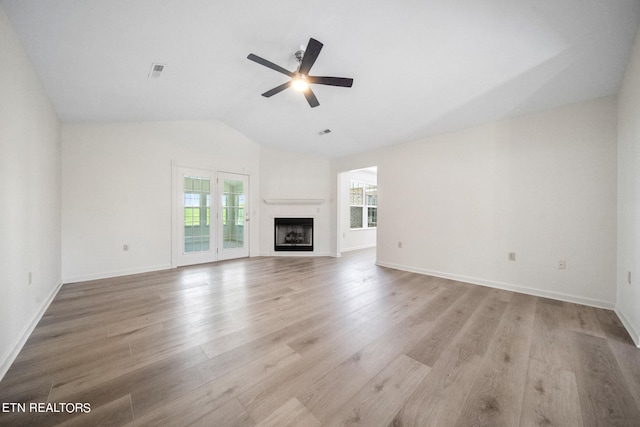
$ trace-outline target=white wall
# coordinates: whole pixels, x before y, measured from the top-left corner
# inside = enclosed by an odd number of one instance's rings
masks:
[[[598,306],[613,308],[616,296],[616,99],[609,97],[536,114],[511,119],[385,149],[336,161],[335,170],[341,171],[377,163],[379,199],[377,261],[382,265]],[[566,260],[566,271],[555,268],[559,259]],[[507,260],[507,252],[516,252],[516,262]]]
[[[367,169],[362,170],[355,170],[341,173],[339,179],[339,219],[338,240],[340,244],[340,251],[347,251],[373,247],[376,247],[376,236],[377,232],[376,228],[350,229],[350,187],[351,181],[357,181],[369,184],[377,185],[377,173]]]
[[[335,217],[336,180],[331,178],[331,164],[330,160],[320,157],[296,153],[262,146],[261,151],[260,198],[261,208],[260,228],[261,232],[260,254],[267,256],[271,255],[288,256],[336,256],[335,241],[335,225],[332,221],[332,213]],[[314,253],[281,252],[273,253],[273,239],[274,231],[273,218],[280,216],[291,216],[314,217]],[[320,204],[266,204],[263,199],[292,199],[298,201],[306,199],[320,199],[324,201]]]
[[[60,157],[59,124],[55,113],[27,56],[17,38],[4,11],[0,7],[0,379],[4,375],[61,284],[60,256]]]
[[[62,267],[65,282],[171,268],[172,161],[181,166],[197,167],[218,171],[249,174],[251,188],[250,191],[250,209],[259,212],[258,194],[259,148],[257,144],[219,121],[212,120],[138,123],[72,124],[62,126]],[[255,255],[259,246],[257,229],[250,228],[250,254]],[[129,244],[129,252],[123,252],[122,244]]]
[[[618,113],[618,223],[617,312],[634,339],[636,345],[640,346],[640,32],[637,37],[619,94]],[[628,282],[628,272],[632,272],[631,283]]]

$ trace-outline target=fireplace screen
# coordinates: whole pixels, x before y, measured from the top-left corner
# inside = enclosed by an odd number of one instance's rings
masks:
[[[313,218],[274,218],[274,225],[275,230],[274,239],[274,251],[313,251]]]

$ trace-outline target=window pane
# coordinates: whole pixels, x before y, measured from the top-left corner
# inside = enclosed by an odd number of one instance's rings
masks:
[[[241,227],[244,223],[244,208],[239,208],[238,211],[237,225]]]
[[[189,208],[190,219],[190,223],[188,224],[195,226],[199,226],[199,208]]]
[[[362,228],[363,226],[363,208],[361,207],[357,207],[351,206],[350,209],[350,228]]]
[[[366,188],[366,204],[369,206],[377,206],[377,186],[373,185],[367,185]]]
[[[193,188],[192,182],[192,178],[188,177],[185,177],[184,180],[184,190],[187,191],[192,190]]]
[[[350,205],[362,205],[364,200],[363,196],[364,190],[364,184],[357,182],[352,182],[350,190]]]
[[[376,227],[377,225],[377,208],[369,207],[368,209],[368,213],[367,226],[370,227]]]
[[[184,252],[186,253],[193,252],[193,246],[192,241],[194,240],[190,237],[185,237],[184,248]]]
[[[185,226],[189,225],[187,226],[199,225],[199,208],[187,208],[189,207],[185,208]]]

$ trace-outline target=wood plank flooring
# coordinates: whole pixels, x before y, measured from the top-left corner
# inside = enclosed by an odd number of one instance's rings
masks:
[[[374,250],[346,252],[342,258],[263,257],[222,262],[153,273],[64,285],[3,380],[0,384],[0,425],[71,426],[298,426],[640,426],[640,354],[613,312],[374,266]],[[68,404],[87,403],[91,412],[70,411]],[[23,403],[26,411],[11,410],[10,403]],[[29,404],[55,404],[35,412]]]

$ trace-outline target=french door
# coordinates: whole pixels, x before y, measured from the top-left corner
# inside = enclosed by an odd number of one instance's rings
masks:
[[[173,211],[173,232],[172,265],[175,267],[249,256],[249,217],[248,202],[249,179],[247,175],[226,173],[218,173],[208,170],[174,166],[173,174],[174,184]]]
[[[249,179],[248,175],[219,172],[217,176],[217,202],[218,232],[217,243],[219,260],[245,257],[249,257],[249,224],[250,220],[248,202]]]
[[[203,169],[176,167],[174,171],[174,188],[176,189],[174,197],[174,223],[172,263],[174,267],[209,262],[216,261],[215,220],[215,211],[212,204],[215,199],[216,180],[214,172]]]

